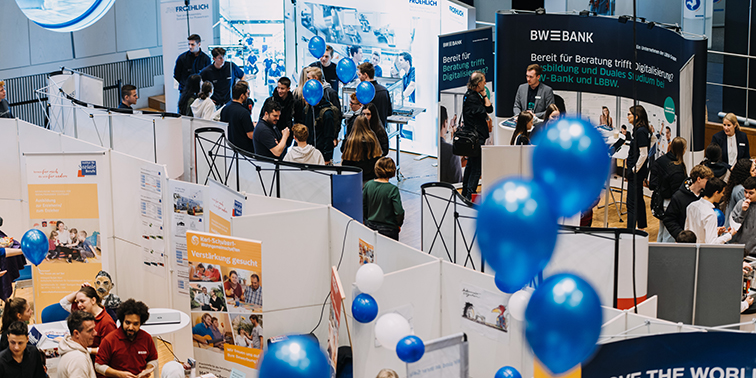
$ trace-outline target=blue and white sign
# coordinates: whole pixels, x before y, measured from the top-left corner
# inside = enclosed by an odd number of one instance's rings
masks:
[[[93,24],[106,14],[116,0],[16,0],[17,5],[27,17],[38,25],[49,30],[59,32],[71,32],[81,30]]]

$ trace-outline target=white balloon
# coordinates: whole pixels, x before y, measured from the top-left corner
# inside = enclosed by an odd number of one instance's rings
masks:
[[[509,300],[508,307],[509,311],[513,318],[519,321],[523,321],[525,317],[525,311],[531,296],[531,292],[524,290],[519,290],[512,295]]]
[[[384,280],[384,274],[381,268],[377,264],[371,263],[362,265],[356,274],[356,283],[360,291],[364,293],[371,294],[375,293],[381,286]]]
[[[395,350],[398,343],[401,339],[411,334],[411,329],[409,323],[403,316],[396,313],[388,313],[381,316],[377,321],[375,325],[375,335],[382,346],[390,350]]]

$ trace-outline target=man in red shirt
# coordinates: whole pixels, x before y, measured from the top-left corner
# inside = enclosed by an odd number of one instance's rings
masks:
[[[102,339],[95,362],[95,368],[97,372],[108,377],[125,378],[139,378],[148,376],[158,365],[158,354],[151,336],[140,328],[149,318],[148,308],[144,303],[129,299],[120,305],[117,312],[118,318],[122,326]]]

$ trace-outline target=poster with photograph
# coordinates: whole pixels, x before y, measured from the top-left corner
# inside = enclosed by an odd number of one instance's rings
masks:
[[[212,179],[209,179],[208,186],[209,196],[208,213],[208,232],[224,235],[230,235],[231,218],[237,216],[241,216],[243,212],[243,206],[245,199],[243,195]]]
[[[493,340],[504,341],[508,339],[508,327],[507,320],[508,312],[507,308],[508,302],[508,295],[502,293],[492,292],[464,282],[461,287],[460,298],[460,308],[462,318],[461,325],[464,330],[481,334]]]
[[[92,282],[95,276],[102,268],[102,260],[104,240],[100,211],[103,207],[101,203],[103,187],[106,183],[108,165],[105,156],[101,154],[68,154],[59,156],[26,154],[27,181],[30,227],[39,229],[48,236],[49,246],[46,258],[39,266],[33,267],[34,294],[37,322],[41,322],[40,311],[49,305],[58,303],[63,296],[79,289],[82,282]]]
[[[188,230],[185,235],[188,254],[190,303],[191,307],[192,329],[195,357],[198,362],[198,374],[212,373],[219,377],[229,377],[231,369],[256,369],[258,360],[262,352],[264,336],[262,322],[262,275],[261,244],[255,241],[227,236]]]
[[[173,207],[171,218],[173,235],[171,249],[176,262],[177,278],[179,294],[190,295],[189,282],[190,274],[197,273],[190,269],[185,235],[187,231],[196,231],[205,232],[205,227],[204,196],[206,186],[174,180],[168,180],[169,192]]]
[[[359,264],[361,265],[369,263],[375,263],[375,255],[374,246],[359,238]]]
[[[142,228],[142,234],[140,240],[143,251],[143,263],[150,268],[160,268],[165,267],[163,213],[163,206],[162,199],[165,176],[161,169],[150,166],[145,166],[140,169],[139,193],[140,199],[140,213]],[[165,274],[165,269],[153,269],[150,271],[161,275]]]
[[[467,90],[467,83],[472,73],[478,71],[482,72],[486,78],[486,85],[489,92],[493,89],[494,75],[493,28],[487,27],[446,35],[439,36],[438,47],[439,45],[438,78],[439,88],[438,101],[439,117],[438,121],[439,137],[438,162],[438,181],[452,184],[462,182],[465,158],[453,154],[453,144],[454,133],[463,125],[462,112],[464,97]]]
[[[331,286],[330,293],[331,303],[329,315],[327,351],[333,374],[336,372],[339,342],[339,332],[342,309],[342,305],[345,298],[344,291],[340,279],[337,268],[332,265],[331,274]]]
[[[437,132],[434,126],[437,109],[437,82],[434,70],[426,68],[435,66],[437,55],[437,37],[440,31],[440,7],[438,1],[400,0],[390,0],[379,2],[357,2],[346,0],[312,0],[297,3],[297,8],[300,13],[297,24],[297,33],[306,43],[297,43],[298,71],[317,61],[307,49],[307,43],[313,36],[321,36],[334,51],[330,64],[338,64],[339,59],[351,59],[358,65],[364,62],[370,62],[375,66],[376,76],[391,94],[394,111],[418,107],[422,112],[402,128],[401,148],[406,151],[435,156],[437,152]],[[335,79],[331,82],[331,86],[344,86]],[[396,130],[396,124],[389,124],[390,130]],[[342,99],[341,104],[347,104],[347,100]]]

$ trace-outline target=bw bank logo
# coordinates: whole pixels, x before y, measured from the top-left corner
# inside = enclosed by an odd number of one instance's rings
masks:
[[[193,245],[197,245],[199,242],[199,238],[197,237],[199,236],[193,235],[191,239],[191,241]]]
[[[565,42],[570,42],[593,43],[592,37],[594,33],[592,32],[587,32],[559,30],[530,30],[530,41],[542,41]]]
[[[690,10],[691,11],[697,11],[701,4],[701,1],[699,0],[686,0],[685,2],[686,8]]]

